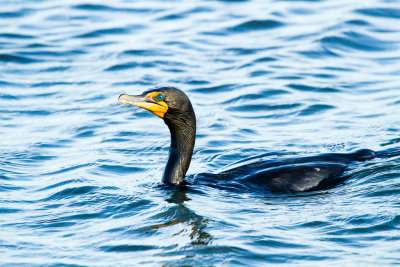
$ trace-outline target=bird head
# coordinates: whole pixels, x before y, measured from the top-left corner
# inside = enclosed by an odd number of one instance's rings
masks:
[[[151,112],[155,115],[165,120],[176,115],[188,113],[192,113],[193,109],[190,101],[186,94],[182,91],[176,88],[170,87],[160,87],[162,88],[157,88],[146,91],[139,95],[131,95],[123,94],[119,96],[119,102],[136,106],[140,107]]]

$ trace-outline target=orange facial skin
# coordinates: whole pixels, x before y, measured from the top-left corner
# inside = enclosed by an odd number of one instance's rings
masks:
[[[163,101],[157,101],[157,96],[162,93],[160,92],[152,92],[150,93],[149,93],[144,96],[133,96],[125,94],[120,95],[118,101],[121,103],[128,104],[140,107],[151,112],[155,115],[163,119],[165,114],[168,110],[168,105]]]

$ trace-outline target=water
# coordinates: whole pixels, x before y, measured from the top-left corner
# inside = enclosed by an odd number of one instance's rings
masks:
[[[132,1],[122,0],[99,3],[89,1],[3,0],[0,9],[0,228],[1,264],[40,265],[166,265],[237,265],[287,264],[296,266],[395,265],[400,264],[400,158],[377,159],[352,166],[347,183],[329,190],[297,195],[276,195],[245,191],[238,192],[195,183],[197,173],[215,173],[236,165],[239,161],[262,154],[268,159],[276,158],[281,151],[302,156],[328,152],[348,152],[363,148],[378,150],[400,147],[400,115],[400,8],[397,1],[327,1]],[[191,98],[198,118],[198,132],[195,151],[188,175],[195,181],[188,190],[176,190],[160,185],[169,145],[169,131],[160,119],[147,112],[116,102],[120,93],[136,94],[158,85],[170,85],[183,89]]]

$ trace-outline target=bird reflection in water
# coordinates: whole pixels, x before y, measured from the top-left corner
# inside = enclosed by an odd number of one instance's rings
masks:
[[[187,233],[191,241],[190,244],[203,246],[208,245],[212,242],[213,238],[206,230],[209,220],[197,214],[185,206],[184,202],[192,200],[187,195],[188,191],[188,187],[179,187],[177,191],[175,186],[165,185],[160,185],[165,191],[167,195],[166,202],[177,205],[170,207],[165,211],[158,214],[158,219],[165,222],[164,223],[156,224],[138,230],[151,234],[156,234],[160,230],[169,227],[179,225],[184,228],[179,233],[180,235]]]

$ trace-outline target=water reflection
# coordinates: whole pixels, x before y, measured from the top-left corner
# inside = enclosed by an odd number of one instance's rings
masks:
[[[208,245],[212,242],[213,238],[206,230],[210,219],[208,219],[198,215],[193,211],[185,206],[185,202],[191,201],[191,198],[188,197],[189,187],[175,187],[166,185],[162,185],[165,193],[165,201],[174,205],[165,211],[158,214],[156,218],[164,223],[154,224],[139,230],[151,234],[156,234],[161,229],[172,226],[179,225],[184,228],[179,233],[179,235],[187,235],[191,240],[190,244],[193,245],[202,245],[200,246]]]

